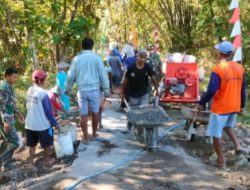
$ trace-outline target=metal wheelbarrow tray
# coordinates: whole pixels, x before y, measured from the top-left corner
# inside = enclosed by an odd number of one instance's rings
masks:
[[[155,126],[158,127],[156,126],[162,125],[169,120],[169,117],[164,110],[164,109],[158,106],[154,105],[146,105],[142,106],[135,106],[128,110],[127,117],[129,122],[136,127],[140,127],[151,128]]]
[[[187,140],[193,141],[197,133],[196,127],[197,128],[201,125],[207,125],[209,121],[209,117],[210,111],[204,110],[206,111],[199,111],[195,109],[191,109],[187,107],[182,107],[181,110],[182,114],[186,120],[186,128],[187,132],[186,137],[187,135]]]
[[[130,107],[131,108],[127,110],[127,115],[128,121],[133,125],[132,129],[134,138],[140,142],[145,144],[146,151],[147,150],[151,150],[155,147],[157,146],[158,132],[158,127],[162,125],[169,120],[169,117],[164,110],[164,109],[156,105],[146,105],[142,106]]]
[[[191,109],[187,107],[183,107],[182,106],[181,111],[185,119],[189,120],[193,120],[196,115],[198,111],[199,110],[193,109]],[[199,122],[203,124],[208,124],[210,111],[204,110],[206,111],[200,111],[197,116],[196,121],[197,122]]]

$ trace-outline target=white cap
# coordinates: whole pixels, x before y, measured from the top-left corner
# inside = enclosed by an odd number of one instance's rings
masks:
[[[69,68],[70,65],[67,63],[63,61],[62,61],[60,62],[56,65],[57,70],[58,69],[64,69]]]

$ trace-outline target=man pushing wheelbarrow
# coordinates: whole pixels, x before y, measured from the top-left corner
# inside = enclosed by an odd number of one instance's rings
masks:
[[[133,132],[136,139],[146,144],[146,148],[150,147],[154,147],[156,145],[157,133],[158,125],[161,125],[164,119],[164,121],[168,118],[164,111],[157,106],[152,106],[148,105],[149,100],[148,83],[148,79],[150,78],[155,88],[158,89],[158,86],[153,69],[150,65],[146,63],[147,57],[147,51],[143,49],[138,51],[138,55],[136,64],[130,66],[125,74],[124,80],[122,84],[123,86],[123,100],[125,92],[127,92],[129,100],[127,105],[128,109],[128,129],[131,130],[133,125]],[[157,121],[153,120],[157,118],[152,114],[158,116],[162,118]],[[160,96],[158,90],[156,90],[156,97]]]
[[[217,161],[213,164],[219,167],[224,167],[226,163],[223,155],[221,143],[221,139],[223,130],[225,131],[227,135],[231,138],[234,144],[235,148],[235,154],[239,154],[243,151],[233,131],[236,121],[237,113],[241,113],[244,112],[245,103],[246,99],[246,84],[245,79],[244,68],[239,64],[233,61],[232,62],[232,57],[234,49],[232,44],[228,41],[224,41],[214,47],[218,50],[219,59],[219,63],[213,68],[210,79],[206,95],[202,97],[199,103],[199,109],[202,109],[204,104],[208,102],[213,98],[211,112],[209,119],[208,130],[208,135],[213,138],[213,142],[215,151],[217,155]]]
[[[136,106],[147,105],[149,102],[148,81],[149,76],[156,90],[157,88],[158,90],[158,86],[153,69],[147,62],[146,64],[147,58],[147,51],[144,49],[142,49],[138,51],[137,63],[129,67],[125,74],[125,75],[124,79],[122,83],[123,87],[123,93],[122,99],[126,98],[125,97],[125,92],[127,92],[128,96],[128,102],[130,106]],[[129,122],[128,125],[128,129],[130,130],[132,126]],[[159,93],[157,89],[156,92],[156,96],[159,96]]]

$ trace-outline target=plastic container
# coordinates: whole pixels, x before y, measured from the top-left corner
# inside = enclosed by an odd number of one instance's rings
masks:
[[[74,149],[70,133],[68,132],[66,133],[62,133],[56,136],[55,135],[55,139],[54,146],[57,158],[60,158],[64,156],[65,155],[72,155],[74,153]]]
[[[76,143],[77,139],[77,128],[76,123],[72,122],[71,123],[65,126],[61,126],[60,129],[62,133],[69,133],[71,137],[73,143]]]

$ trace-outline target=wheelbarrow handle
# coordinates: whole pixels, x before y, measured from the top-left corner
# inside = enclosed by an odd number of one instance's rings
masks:
[[[124,102],[129,112],[131,109],[130,107],[129,104],[125,98],[124,97]]]
[[[199,109],[198,109],[193,119],[193,122],[196,122],[198,116],[201,110]]]

